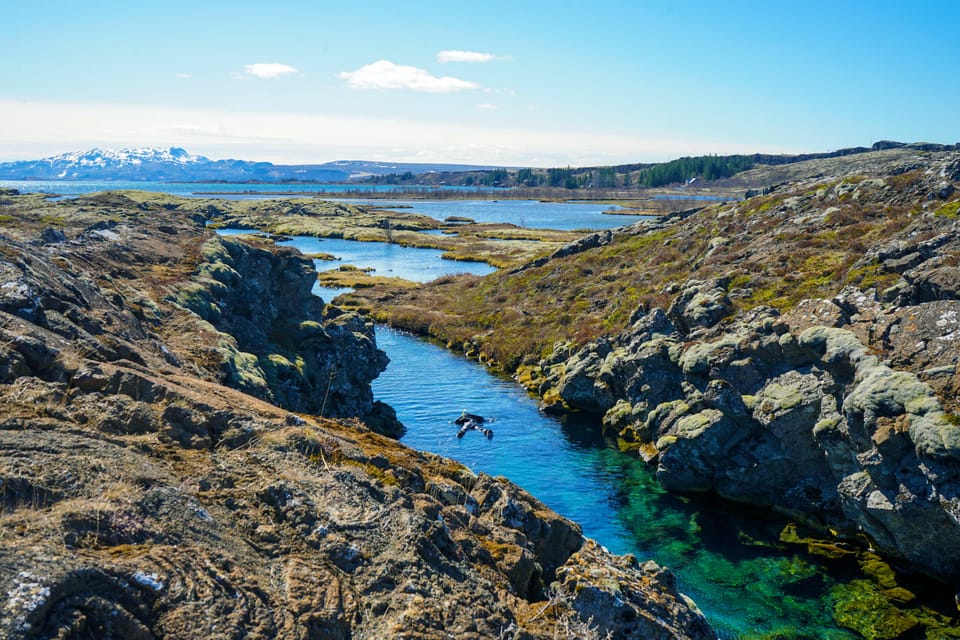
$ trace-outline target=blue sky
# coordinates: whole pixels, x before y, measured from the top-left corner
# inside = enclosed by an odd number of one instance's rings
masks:
[[[354,159],[550,166],[657,161],[703,153],[822,151],[885,140],[959,142],[960,85],[955,78],[960,57],[960,2],[949,1],[659,2],[594,0],[589,3],[486,0],[482,2],[203,2],[31,1],[6,5],[0,47],[0,160],[28,159],[91,147],[178,146],[209,157],[304,163]]]

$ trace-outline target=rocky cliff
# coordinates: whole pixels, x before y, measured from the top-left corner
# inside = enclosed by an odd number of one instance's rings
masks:
[[[874,286],[848,284],[829,298],[808,298],[785,291],[778,309],[764,304],[738,310],[736,300],[757,294],[733,263],[722,277],[678,283],[670,307],[639,311],[633,324],[621,334],[572,349],[566,344],[542,362],[541,390],[567,407],[603,414],[605,427],[628,447],[657,464],[657,476],[666,487],[680,492],[712,492],[724,498],[764,506],[852,535],[861,532],[886,555],[904,560],[911,569],[948,581],[960,578],[960,424],[957,407],[960,312],[960,232],[954,212],[956,201],[941,202],[953,194],[959,163],[953,155],[912,177],[919,200],[900,229],[892,225],[872,239],[846,272],[870,272]],[[828,222],[831,215],[843,216],[845,202],[855,202],[860,215],[894,216],[896,178],[874,178],[823,185],[792,185],[778,190],[761,217],[773,237],[843,229]],[[755,204],[750,202],[698,214],[702,218],[742,215]],[[714,237],[714,248],[749,252],[749,244],[726,235]],[[800,274],[786,272],[798,290],[808,285]],[[807,259],[831,261],[829,253]]]
[[[357,315],[326,305],[310,293],[317,277],[312,261],[292,250],[273,247],[270,251],[236,240],[215,236],[200,245],[202,260],[193,279],[175,288],[174,299],[178,305],[194,312],[218,333],[217,352],[221,359],[219,381],[293,411],[333,417],[357,417],[389,435],[402,435],[402,428],[391,408],[373,400],[370,384],[387,365],[386,355],[376,347],[372,325]]]
[[[409,450],[363,424],[390,414],[371,399],[368,382],[386,365],[370,327],[357,317],[324,307],[308,295],[313,277],[309,262],[288,252],[214,237],[175,204],[136,202],[116,193],[54,203],[35,196],[0,196],[0,435],[0,593],[0,635],[6,638],[536,638],[581,637],[705,638],[713,635],[696,609],[678,592],[672,575],[652,563],[612,556],[581,536],[581,531],[505,480],[475,474],[451,461]]]
[[[766,167],[742,178],[763,186],[754,197],[592,235],[512,272],[379,296],[383,318],[404,326],[414,307],[434,310],[416,326],[512,373],[542,396],[546,410],[594,412],[620,444],[653,463],[664,486],[677,491],[715,494],[731,500],[774,508],[847,539],[863,539],[907,568],[955,584],[960,578],[960,374],[960,222],[960,153],[897,149],[790,165],[788,174]],[[772,175],[785,181],[762,185]]]

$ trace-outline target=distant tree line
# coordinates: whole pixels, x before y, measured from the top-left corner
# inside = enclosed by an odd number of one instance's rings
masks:
[[[729,177],[737,173],[753,168],[755,163],[752,157],[739,155],[730,156],[711,156],[685,157],[668,162],[651,166],[640,170],[638,176],[638,184],[648,187],[658,187],[678,183],[684,183],[694,178],[698,178],[708,181]]]
[[[494,169],[492,170],[484,171],[476,182],[477,185],[490,187],[499,186],[507,186],[508,170],[506,169]]]
[[[672,184],[683,184],[694,178],[711,181],[729,177],[758,165],[780,165],[814,159],[829,158],[881,150],[905,147],[922,151],[939,151],[960,150],[960,145],[945,145],[925,143],[904,143],[892,141],[879,141],[871,147],[855,147],[824,153],[793,155],[779,155],[761,154],[720,156],[712,155],[681,158],[664,163],[650,164],[631,164],[603,167],[529,168],[439,172],[416,175],[410,171],[368,177],[363,181],[385,184],[487,187],[577,189],[623,189],[660,187]]]
[[[760,157],[743,155],[686,157],[659,164],[635,164],[601,167],[554,167],[545,169],[529,168],[510,169],[502,168],[479,171],[438,173],[415,175],[410,171],[370,177],[368,181],[384,184],[439,184],[478,187],[510,187],[533,188],[544,187],[566,189],[624,189],[658,187],[674,184],[682,184],[696,177],[708,181],[729,177],[739,172],[753,168]]]
[[[393,173],[371,176],[366,180],[378,184],[404,184],[413,181],[417,176],[411,171],[407,171],[402,173]]]

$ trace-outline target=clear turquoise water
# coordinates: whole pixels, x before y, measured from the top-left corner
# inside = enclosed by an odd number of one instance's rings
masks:
[[[740,511],[728,505],[714,505],[665,493],[645,463],[623,453],[597,435],[596,425],[548,416],[539,411],[536,403],[517,383],[492,376],[484,367],[423,340],[383,327],[377,327],[377,341],[392,361],[373,386],[376,398],[393,406],[408,430],[402,441],[409,446],[451,457],[477,471],[506,476],[558,512],[583,525],[584,533],[616,553],[632,553],[668,566],[676,573],[682,590],[694,599],[722,638],[826,638],[837,640],[861,637],[838,627],[833,618],[833,609],[845,585],[861,576],[853,560],[829,560],[808,554],[804,546],[780,544],[779,534],[785,522],[769,514]],[[478,432],[469,432],[458,440],[453,422],[463,408],[493,419],[494,438],[488,440]]]

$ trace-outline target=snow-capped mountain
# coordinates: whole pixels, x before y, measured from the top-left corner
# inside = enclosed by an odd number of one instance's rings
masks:
[[[87,151],[66,153],[37,160],[0,163],[0,179],[15,180],[181,181],[258,181],[277,182],[285,180],[319,181],[323,182],[340,181],[348,178],[349,172],[317,166],[305,167],[285,167],[266,162],[254,162],[239,160],[211,160],[203,156],[193,155],[179,147],[162,148],[141,147],[115,150],[95,148]]]
[[[87,151],[66,153],[44,159],[37,162],[48,162],[52,165],[68,165],[105,167],[109,166],[116,167],[127,165],[141,165],[145,163],[192,164],[210,162],[206,157],[193,155],[181,148],[173,147],[166,149],[147,147],[138,147],[115,150],[95,148]]]
[[[487,166],[341,161],[309,165],[275,165],[271,163],[239,160],[211,160],[203,156],[193,155],[179,147],[162,148],[138,147],[115,150],[95,148],[87,151],[70,152],[37,160],[0,163],[0,180],[63,180],[132,181],[215,181],[238,182],[254,181],[269,182],[299,181],[320,182],[339,182],[366,176],[410,172],[417,174],[447,171],[477,170],[495,168]]]

